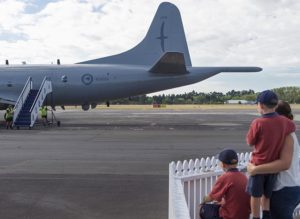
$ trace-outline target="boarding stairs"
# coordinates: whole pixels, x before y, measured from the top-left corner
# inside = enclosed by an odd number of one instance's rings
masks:
[[[33,89],[33,84],[32,79],[33,78],[29,77],[16,103],[14,109],[13,127],[15,127],[18,129],[21,127],[25,127],[32,128],[34,125],[38,117],[40,107],[42,106],[47,95],[52,92],[52,85],[51,80],[47,77],[45,77],[40,86],[39,90]]]

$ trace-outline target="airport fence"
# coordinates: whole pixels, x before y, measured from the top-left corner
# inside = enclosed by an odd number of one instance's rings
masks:
[[[203,158],[194,160],[173,162],[169,163],[169,219],[199,219],[199,206],[204,196],[208,194],[211,190],[214,184],[218,177],[223,173],[222,169],[218,166],[218,159],[214,157],[208,157],[205,159]],[[247,152],[238,154],[239,158],[238,168],[245,173],[248,161],[250,160],[251,154]],[[294,216],[300,216],[300,206],[298,206],[294,212]]]

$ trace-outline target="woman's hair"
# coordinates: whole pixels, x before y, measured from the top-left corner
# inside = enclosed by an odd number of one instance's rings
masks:
[[[288,102],[280,100],[279,100],[278,104],[275,110],[278,114],[282,115],[290,119],[291,120],[293,120],[294,117],[292,113],[291,108]]]

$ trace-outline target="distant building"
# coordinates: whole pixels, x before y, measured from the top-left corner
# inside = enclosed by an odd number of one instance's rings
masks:
[[[226,104],[255,104],[255,101],[240,100],[229,100],[224,103]]]

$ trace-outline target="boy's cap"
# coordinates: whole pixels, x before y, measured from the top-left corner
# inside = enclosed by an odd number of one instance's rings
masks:
[[[230,149],[224,149],[224,150],[220,152],[218,159],[222,162],[229,165],[233,164],[237,164],[238,162],[238,156],[236,152],[234,150]]]
[[[278,96],[272,91],[270,90],[266,90],[262,92],[257,96],[256,103],[258,103],[258,102],[263,104],[270,105],[277,105],[278,101]]]

